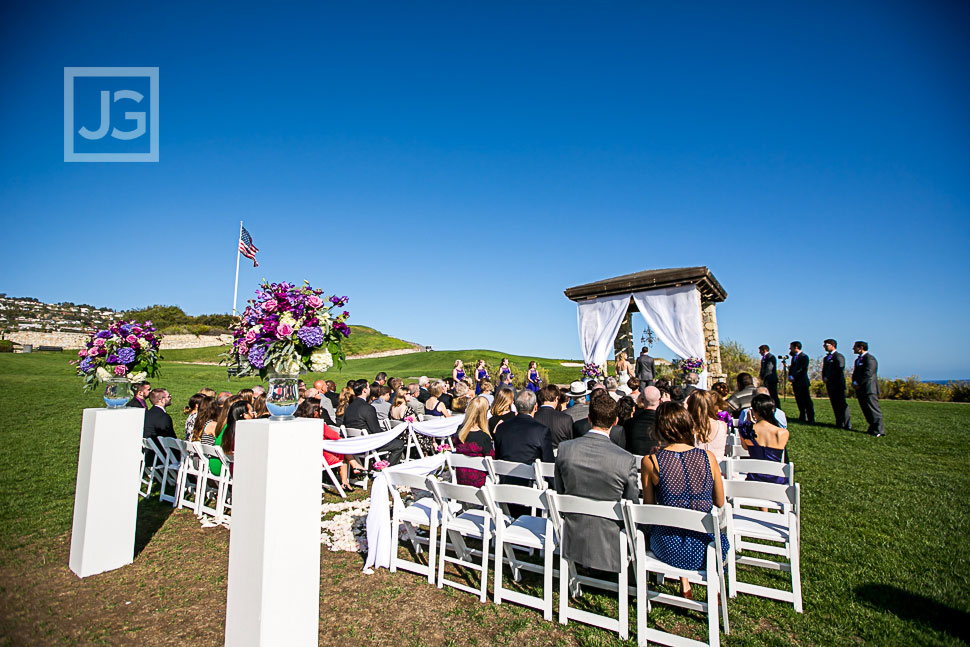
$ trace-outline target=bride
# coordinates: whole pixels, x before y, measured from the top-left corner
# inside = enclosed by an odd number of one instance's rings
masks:
[[[627,393],[631,392],[627,385],[632,367],[628,361],[626,352],[620,352],[615,362],[615,368],[617,375],[617,379],[620,389]]]

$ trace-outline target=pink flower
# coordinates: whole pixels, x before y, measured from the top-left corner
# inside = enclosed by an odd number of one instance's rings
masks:
[[[288,324],[280,324],[277,328],[276,334],[278,338],[284,338],[292,335],[294,330],[292,326]]]
[[[262,303],[262,307],[264,311],[268,312],[272,312],[277,309],[278,303],[275,299],[270,299]]]
[[[256,339],[256,333],[251,330],[245,333],[245,340],[248,344],[252,344]]]
[[[88,352],[84,349],[80,349],[78,352],[78,356],[81,357],[86,357],[87,353]]]
[[[129,334],[126,338],[126,340],[129,344],[133,344],[137,341],[137,337],[133,334]]]
[[[323,305],[323,301],[316,295],[312,295],[307,298],[307,305],[314,308],[318,308]]]
[[[100,348],[105,346],[105,342],[103,338],[96,338],[93,343],[95,344],[93,345]]]
[[[238,352],[242,354],[247,354],[249,350],[249,346],[245,343],[241,343],[238,347]]]
[[[115,375],[122,376],[127,372],[127,367],[124,365],[117,365],[114,367],[114,371]]]
[[[141,346],[140,342],[136,341],[131,343],[131,348],[135,350],[140,350]]]
[[[137,335],[142,333],[142,329],[140,327],[136,326],[131,329],[132,333],[136,334]]]

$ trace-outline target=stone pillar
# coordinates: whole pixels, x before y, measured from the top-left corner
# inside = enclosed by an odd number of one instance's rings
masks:
[[[705,360],[708,364],[709,380],[711,384],[727,379],[723,371],[721,363],[718,329],[716,317],[716,304],[712,302],[702,302],[701,307],[702,322],[705,341]]]
[[[635,361],[632,322],[632,310],[628,310],[621,324],[620,329],[614,343],[614,356],[618,356],[620,352],[626,352],[628,361]]]

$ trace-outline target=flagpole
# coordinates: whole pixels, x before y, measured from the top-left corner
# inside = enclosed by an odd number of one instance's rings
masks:
[[[233,306],[232,313],[235,314],[237,313],[236,307],[238,290],[239,262],[240,252],[239,248],[240,244],[243,225],[243,221],[240,221],[239,231],[237,237],[237,242],[236,249],[237,253],[235,274],[234,291]]]

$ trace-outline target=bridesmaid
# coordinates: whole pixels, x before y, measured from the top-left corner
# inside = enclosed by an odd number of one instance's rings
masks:
[[[476,368],[476,395],[481,395],[481,383],[486,380],[489,380],[489,375],[485,364],[485,360],[479,359]]]
[[[452,376],[456,383],[463,381],[465,375],[464,366],[462,360],[459,359],[455,361]]]
[[[531,391],[538,393],[541,386],[541,380],[538,373],[536,361],[531,361],[529,365],[526,388]]]
[[[503,374],[508,376],[507,384],[511,384],[514,376],[511,372],[509,364],[509,360],[506,358],[502,358],[499,369],[500,379]]]

